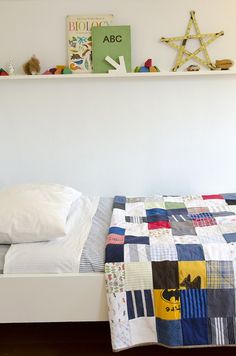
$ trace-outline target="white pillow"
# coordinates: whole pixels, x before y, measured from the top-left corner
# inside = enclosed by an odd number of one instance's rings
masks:
[[[56,184],[23,184],[9,187],[0,190],[0,244],[6,244],[30,242],[48,241],[55,238],[65,236],[66,234],[67,219],[72,205],[81,195],[81,193],[71,188]]]

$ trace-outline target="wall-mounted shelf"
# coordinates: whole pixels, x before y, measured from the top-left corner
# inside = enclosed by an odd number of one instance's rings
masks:
[[[230,71],[232,70],[224,71],[212,71],[208,71],[190,72],[169,72],[147,73],[134,73],[118,74],[96,73],[73,74],[61,75],[32,75],[34,76],[26,75],[0,76],[0,80],[41,80],[39,79],[48,80],[72,79],[103,78],[128,78],[133,77],[131,78],[147,77],[151,78],[162,77],[160,78],[167,77],[183,77],[214,76],[226,76],[235,75],[236,71]]]

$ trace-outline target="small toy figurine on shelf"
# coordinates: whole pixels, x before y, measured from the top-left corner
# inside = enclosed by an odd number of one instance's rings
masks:
[[[137,66],[134,71],[135,72],[160,72],[159,68],[157,66],[153,66],[152,63],[152,59],[148,59],[144,64],[144,66]]]
[[[23,66],[23,71],[24,69],[25,74],[30,75],[35,75],[39,74],[40,70],[40,63],[38,59],[37,59],[35,55],[33,55],[30,59],[30,60],[26,62]]]
[[[0,76],[8,76],[9,74],[2,68],[0,68]]]
[[[15,72],[15,70],[12,59],[10,59],[8,66],[8,73],[9,75],[13,75]]]
[[[223,59],[221,60],[216,60],[215,65],[216,69],[224,70],[228,70],[230,68],[234,65],[234,62],[232,60],[228,59]]]
[[[200,70],[200,66],[198,65],[190,65],[185,69],[190,72],[196,71],[199,71]]]

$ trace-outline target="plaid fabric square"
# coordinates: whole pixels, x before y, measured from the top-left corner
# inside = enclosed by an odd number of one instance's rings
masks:
[[[210,289],[227,289],[234,288],[234,275],[233,266],[232,262],[224,261],[208,261],[206,265],[207,267],[207,288]]]
[[[155,244],[150,246],[151,261],[177,261],[178,259],[177,252],[175,244],[158,243],[160,244]]]
[[[216,225],[217,223],[212,214],[213,213],[209,213],[203,212],[205,213],[194,214],[190,214],[190,217],[193,222],[194,227],[200,227]]]

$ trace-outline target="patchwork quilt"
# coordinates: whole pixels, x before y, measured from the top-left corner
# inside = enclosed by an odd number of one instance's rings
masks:
[[[236,345],[236,296],[235,292],[236,278],[236,194],[223,194],[221,195],[184,196],[157,196],[149,198],[130,198],[122,196],[115,196],[111,224],[107,240],[105,272],[108,306],[113,350],[117,351],[139,345],[155,343],[170,347],[187,347]]]

